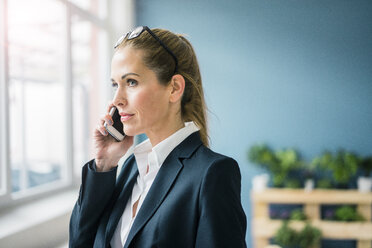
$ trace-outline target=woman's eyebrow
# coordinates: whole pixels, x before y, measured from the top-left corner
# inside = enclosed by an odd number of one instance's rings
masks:
[[[134,75],[139,77],[139,75],[135,73],[128,73],[124,74],[121,78],[121,80],[126,79],[124,78],[130,75]]]
[[[121,80],[122,80],[126,79],[124,78],[130,75],[134,75],[140,77],[138,74],[134,73],[128,73],[124,74],[121,78]],[[112,77],[111,80],[112,82],[116,82],[115,81]]]

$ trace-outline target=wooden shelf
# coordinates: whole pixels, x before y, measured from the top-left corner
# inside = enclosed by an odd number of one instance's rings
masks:
[[[306,203],[315,204],[372,204],[372,193],[361,193],[356,190],[314,190],[310,192],[306,192],[301,189],[282,189],[275,188],[271,189],[268,189],[263,192],[252,192],[252,199],[261,202],[271,203],[290,204],[304,204]]]
[[[306,192],[301,189],[268,189],[262,192],[252,192],[251,196],[253,204],[253,219],[252,223],[254,243],[256,248],[265,248],[269,243],[269,239],[273,237],[283,221],[279,220],[272,220],[269,216],[269,204],[303,204],[305,213],[309,219],[310,223],[321,230],[323,238],[340,240],[343,239],[353,239],[357,240],[357,248],[371,248],[372,234],[371,210],[372,200],[372,193],[361,193],[355,190],[314,190],[311,192]],[[320,219],[320,206],[325,204],[350,204],[357,205],[357,209],[367,221],[363,222],[348,222],[328,221]],[[291,221],[290,226],[298,231],[303,228],[305,222],[297,221]]]

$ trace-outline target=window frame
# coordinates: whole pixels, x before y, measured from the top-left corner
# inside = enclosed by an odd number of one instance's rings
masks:
[[[110,41],[110,31],[107,19],[109,15],[108,13],[104,19],[79,7],[67,0],[49,0],[52,1],[57,1],[64,5],[65,16],[64,31],[64,54],[63,69],[64,73],[62,78],[64,90],[65,104],[65,124],[66,142],[64,145],[64,160],[63,166],[67,167],[63,170],[63,177],[67,180],[61,180],[32,188],[26,189],[20,192],[12,192],[11,181],[11,166],[9,153],[10,145],[9,122],[9,69],[8,65],[9,61],[7,46],[8,40],[7,32],[8,22],[7,10],[8,8],[7,4],[9,0],[2,0],[0,3],[0,103],[0,209],[50,196],[56,193],[68,190],[77,186],[80,184],[80,175],[75,175],[74,171],[73,120],[73,82],[72,61],[71,46],[72,42],[71,37],[71,21],[73,16],[76,15],[100,29],[104,31],[106,39]],[[100,100],[108,99],[107,89],[100,96]],[[106,78],[109,66],[103,69]],[[107,61],[103,63],[109,65],[109,56],[106,56]],[[107,47],[107,53],[111,50]],[[105,1],[106,7],[109,3]]]
[[[0,1],[0,17],[3,17],[0,20],[0,81],[0,121],[0,130],[0,195],[0,203],[6,201],[9,197],[8,193],[10,188],[10,183],[7,179],[10,174],[10,167],[8,166],[9,162],[8,150],[9,144],[9,136],[7,132],[9,124],[8,119],[8,108],[6,107],[8,102],[8,89],[7,85],[8,79],[8,59],[7,55],[8,55],[6,47],[7,41],[7,34],[6,30],[7,24],[7,0],[3,0],[5,1]]]

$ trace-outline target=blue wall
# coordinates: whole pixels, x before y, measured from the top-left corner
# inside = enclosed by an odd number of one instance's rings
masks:
[[[155,1],[137,0],[137,24],[169,29],[175,32],[187,34],[194,46],[199,58],[207,102],[210,112],[210,127],[211,147],[216,151],[234,157],[240,164],[242,175],[242,200],[249,221],[251,216],[249,195],[252,177],[261,171],[247,161],[246,154],[248,147],[257,142],[266,142],[274,148],[296,147],[307,159],[317,155],[325,149],[335,150],[341,147],[352,150],[362,155],[372,154],[372,1],[351,1],[347,0],[309,1],[258,0],[254,1],[160,0]],[[247,242],[251,244],[251,229],[248,225]]]

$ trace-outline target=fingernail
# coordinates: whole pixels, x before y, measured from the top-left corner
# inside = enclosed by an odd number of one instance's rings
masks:
[[[107,135],[109,133],[105,130],[104,129],[104,134]]]
[[[109,125],[112,125],[113,123],[110,119],[108,122]]]

